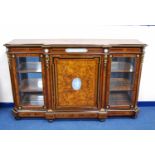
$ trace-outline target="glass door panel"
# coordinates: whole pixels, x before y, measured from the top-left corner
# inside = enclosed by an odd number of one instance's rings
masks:
[[[113,57],[111,63],[111,67],[110,84],[110,88],[109,103],[110,107],[115,106],[121,106],[125,105],[127,106],[131,105],[133,97],[134,76],[135,72],[135,57]]]
[[[21,94],[20,98],[21,96],[21,101],[22,105],[31,106],[31,105],[34,106],[43,106],[44,104],[44,103],[43,99],[44,101],[42,93],[21,93],[20,96]]]
[[[110,106],[118,106],[127,105],[131,105],[132,99],[132,92],[130,91],[116,91],[118,92],[114,91],[116,92],[111,91],[110,93],[109,102]]]
[[[22,106],[42,106],[44,105],[43,88],[42,77],[42,73],[41,62],[39,57],[17,57],[16,61],[17,67],[17,72],[19,88],[20,98],[20,102]]]

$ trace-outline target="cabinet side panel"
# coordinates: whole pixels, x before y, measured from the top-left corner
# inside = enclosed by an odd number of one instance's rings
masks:
[[[139,94],[139,89],[141,77],[142,68],[144,56],[143,48],[142,50],[142,55],[141,53],[140,57],[136,58],[138,59],[138,63],[137,61],[138,65],[137,69],[138,68],[137,70],[137,74],[136,85],[135,84],[136,89],[135,87],[136,91],[135,100],[134,107],[137,107],[138,96]]]
[[[16,73],[16,64],[15,55],[10,53],[10,49],[7,54],[8,55],[9,67],[11,80],[12,88],[13,95],[15,107],[16,108],[20,107],[19,106],[19,94],[18,89],[19,91],[18,87],[18,83]]]

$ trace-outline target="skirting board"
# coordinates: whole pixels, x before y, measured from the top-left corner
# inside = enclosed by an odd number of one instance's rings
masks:
[[[141,107],[151,106],[155,106],[155,101],[138,101],[138,106]],[[0,102],[0,107],[7,107],[5,108],[9,107],[13,107],[14,103],[12,102]]]

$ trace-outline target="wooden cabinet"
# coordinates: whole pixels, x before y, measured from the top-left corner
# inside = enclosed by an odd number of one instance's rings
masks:
[[[13,113],[16,118],[25,117],[43,117],[49,120],[52,120],[56,118],[98,118],[102,120],[110,116],[136,116],[138,111],[137,102],[141,71],[144,52],[143,53],[144,44],[136,40],[14,40],[4,45],[8,48],[7,52],[9,63],[10,72],[12,84],[12,88],[15,106],[14,105]]]

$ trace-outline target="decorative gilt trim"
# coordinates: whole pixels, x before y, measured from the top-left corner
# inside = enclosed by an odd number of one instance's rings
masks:
[[[136,106],[134,111],[137,113],[138,111],[139,113],[139,108]]]
[[[47,53],[49,52],[49,49],[44,49],[44,52]]]
[[[14,58],[15,58],[15,54],[12,54],[11,57]]]
[[[53,110],[52,109],[48,109],[47,112],[53,112]]]
[[[108,54],[104,55],[104,69],[106,69],[108,59],[108,55],[106,55]]]
[[[112,61],[112,57],[114,56],[111,55],[109,56]]]
[[[105,81],[106,83],[106,79],[107,67],[108,57],[107,52],[104,56],[104,72],[103,81]],[[106,85],[105,83],[104,89],[106,89]],[[102,112],[102,109],[101,110]],[[103,110],[104,110],[104,109],[103,108]]]
[[[107,54],[109,51],[106,47],[104,50],[104,54],[105,52]]]
[[[104,50],[105,55],[104,56],[104,69],[106,69],[108,58],[108,53],[109,51],[106,47]]]
[[[101,107],[100,112],[105,112],[105,110],[106,109],[102,108]]]
[[[108,105],[105,107],[108,109],[111,107]]]
[[[143,64],[144,60],[144,53],[145,55],[144,51],[141,56],[141,64]]]
[[[43,54],[40,54],[39,59],[40,57],[40,61],[43,61]]]
[[[49,55],[46,54],[45,56],[46,68],[50,67],[49,66]]]
[[[130,104],[130,108],[133,108],[135,106],[131,105]]]
[[[20,110],[23,108],[20,106],[17,108]]]
[[[13,54],[7,53],[8,62],[10,69],[11,67],[11,63],[12,59],[16,58],[15,57],[15,54]]]
[[[11,59],[10,54],[7,53],[7,55],[9,67],[11,67]]]

